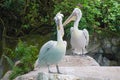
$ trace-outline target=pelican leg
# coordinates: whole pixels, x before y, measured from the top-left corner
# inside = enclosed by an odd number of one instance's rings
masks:
[[[57,73],[60,74],[62,73],[59,71],[59,67],[60,66],[56,65]]]
[[[72,48],[72,55],[75,55],[75,49]]]
[[[73,48],[72,51],[73,56],[77,55],[78,53],[77,49]]]
[[[85,57],[84,50],[82,48],[82,52],[81,56]]]
[[[82,52],[81,56],[84,56],[84,52],[82,48]]]
[[[50,70],[50,66],[48,65],[47,64],[48,70],[49,71],[47,72],[52,73]]]
[[[79,56],[83,56],[83,50],[81,50],[78,55]]]

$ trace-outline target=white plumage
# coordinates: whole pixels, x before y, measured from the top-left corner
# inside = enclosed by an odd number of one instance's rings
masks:
[[[44,66],[48,66],[48,69],[50,73],[49,66],[50,65],[54,65],[52,64],[56,65],[58,73],[59,73],[58,64],[63,58],[65,56],[67,44],[65,40],[64,42],[63,39],[62,39],[64,35],[64,31],[62,23],[62,20],[63,14],[59,13],[57,13],[54,19],[55,19],[55,20],[57,27],[57,41],[54,41],[52,40],[45,43],[40,50],[38,59],[37,60],[34,67],[36,68]]]
[[[73,50],[73,54],[86,54],[87,53],[86,46],[88,46],[89,40],[89,34],[87,30],[88,29],[79,30],[78,28],[79,22],[82,16],[82,13],[80,9],[79,8],[75,8],[72,13],[64,23],[63,25],[65,26],[67,24],[71,21],[74,20],[74,25],[75,26],[71,27],[70,31],[71,35],[71,39],[70,42]]]

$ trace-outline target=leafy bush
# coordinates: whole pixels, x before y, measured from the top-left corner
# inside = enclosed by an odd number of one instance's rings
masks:
[[[14,37],[20,37],[26,34],[31,33],[42,32],[43,29],[40,28],[45,28],[45,29],[49,27],[53,26],[53,16],[54,16],[52,12],[53,12],[54,7],[53,6],[54,4],[52,0],[48,1],[32,0],[3,0],[5,1],[0,1],[0,19],[5,23],[0,26],[5,27],[7,36]],[[1,20],[0,23],[2,23]],[[48,33],[50,31],[49,29]],[[53,28],[48,28],[51,29]]]
[[[33,32],[37,32],[39,29],[39,32],[42,32],[43,29],[41,28],[44,28],[44,30],[49,29],[53,29],[54,24],[54,20],[53,19],[56,13],[60,11],[65,15],[64,20],[69,16],[75,7],[79,7],[82,10],[83,16],[80,22],[79,27],[81,29],[86,28],[90,31],[88,32],[94,32],[95,29],[96,31],[100,32],[98,28],[102,28],[113,32],[119,32],[120,30],[120,8],[119,0],[90,0],[92,1],[88,0],[46,0],[48,1],[36,0],[32,1],[26,0],[6,0],[1,2],[0,3],[0,8],[1,14],[0,12],[0,17],[3,21],[5,23],[6,31],[9,36],[13,36],[19,37],[19,36]],[[67,34],[68,32],[69,34],[69,29],[65,29]],[[73,24],[69,24],[69,27],[73,26]],[[49,33],[51,30],[46,31]],[[103,32],[105,31],[100,31]],[[8,34],[11,33],[13,34]],[[97,27],[97,30],[96,29]]]
[[[73,0],[67,1],[69,0],[66,0],[62,1],[58,1],[54,2],[57,4],[53,6],[55,6],[54,14],[55,13],[57,13],[60,9],[65,16],[65,20],[72,12],[72,11],[75,7],[79,7],[82,11],[83,14],[80,22],[79,27],[81,29],[86,28],[88,29],[90,33],[95,31],[99,33],[100,32],[105,32],[101,30],[103,29],[98,29],[101,28],[105,29],[109,32],[110,31],[115,32],[119,32],[120,30],[120,16],[119,18],[120,14],[120,3],[119,5],[118,1],[114,0],[90,0],[92,1],[88,0],[77,0],[71,1]],[[74,25],[72,24],[67,25],[70,27]],[[66,32],[70,33],[69,32],[69,30],[68,28]]]
[[[35,61],[37,58],[38,53],[38,49],[34,46],[30,45],[30,46],[27,45],[21,41],[18,43],[18,45],[15,50],[14,53],[16,59],[19,60],[20,60],[20,64],[17,66],[13,66],[12,72],[13,71],[11,75],[10,76],[10,80],[13,80],[16,76],[21,75],[28,72],[33,69]]]

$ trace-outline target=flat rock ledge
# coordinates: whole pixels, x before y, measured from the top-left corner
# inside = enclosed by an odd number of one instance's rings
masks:
[[[59,64],[59,66],[66,67],[72,67],[77,66],[75,67],[88,66],[101,66],[95,61],[96,60],[91,57],[89,56],[84,55],[86,56],[76,56],[70,55],[68,56],[69,55],[65,56],[65,57]]]
[[[120,67],[103,67],[99,66],[99,65],[94,59],[89,56],[65,56],[65,58],[60,62],[59,66],[60,72],[63,74],[57,74],[56,71],[56,67],[51,65],[50,70],[55,73],[48,73],[48,71],[47,67],[42,68],[38,69],[34,69],[34,70],[26,74],[16,77],[14,80],[120,80],[120,75],[119,77],[120,71]],[[10,73],[7,76],[7,74],[4,76],[2,80],[10,80],[6,78],[8,77]]]
[[[52,75],[52,73],[50,74],[45,71],[45,72],[39,70],[28,72],[30,73],[20,76],[19,76],[13,80],[120,80],[120,75],[119,77],[120,71],[120,67],[105,67],[91,66],[92,67],[88,66],[90,67],[61,67],[61,69],[60,69],[62,73],[63,74],[58,74],[54,73]]]

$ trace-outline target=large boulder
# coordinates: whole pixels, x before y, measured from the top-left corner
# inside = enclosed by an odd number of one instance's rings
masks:
[[[60,62],[59,66],[70,67],[75,66],[79,67],[84,66],[99,66],[99,64],[95,61],[96,60],[89,56],[83,56],[85,55],[81,56],[73,56],[67,55],[69,56],[65,56],[65,58]]]
[[[65,56],[65,58],[60,62],[59,66],[60,72],[63,74],[57,74],[56,68],[55,66],[51,66],[50,69],[53,73],[48,73],[48,69],[47,67],[36,69],[30,72],[23,75],[21,75],[15,78],[14,80],[120,80],[120,75],[119,77],[120,71],[120,67],[103,67],[99,66],[99,64],[92,58],[88,56]],[[1,79],[4,80],[10,80],[5,78],[6,79]]]
[[[6,73],[1,80],[9,80],[9,77],[12,73],[12,71],[7,71]]]
[[[83,66],[85,67],[61,67],[60,70],[62,74],[51,73],[47,73],[47,70],[45,69],[41,69],[34,71],[32,71],[26,74],[19,76],[13,80],[120,80],[120,75],[119,77],[120,71],[120,67],[108,67],[92,66],[85,66],[87,67]],[[54,71],[54,67],[53,67],[50,69]]]
[[[60,69],[64,68],[62,69],[65,70],[63,69],[67,70],[67,67],[70,67],[74,69],[75,67],[90,66],[99,66],[99,65],[92,57],[88,56],[65,56],[64,58],[59,64]],[[27,74],[23,75],[16,78],[15,80],[37,80],[36,78],[39,76],[43,75],[42,74],[46,76],[48,76],[47,71],[48,73],[47,67],[45,67],[43,68],[39,70],[40,69],[34,69],[37,71],[32,71]],[[63,75],[59,75],[63,77],[68,77],[69,75],[69,77],[73,76],[72,79],[77,78],[77,77],[71,74],[70,76],[69,74],[67,75],[61,74]],[[12,73],[8,74],[10,73],[6,73],[6,74],[3,78],[2,80],[9,80],[9,77],[8,76]],[[56,70],[55,66],[51,66],[51,71],[56,72]],[[17,60],[16,65],[20,64],[19,60],[18,62]],[[35,75],[35,79],[30,77],[34,77]],[[52,74],[49,75],[54,76]],[[40,74],[40,75],[37,74],[41,73]],[[27,77],[26,75],[27,75],[29,76]],[[67,80],[69,80],[68,78]],[[46,73],[43,73],[44,72]],[[25,79],[24,78],[25,76]]]

